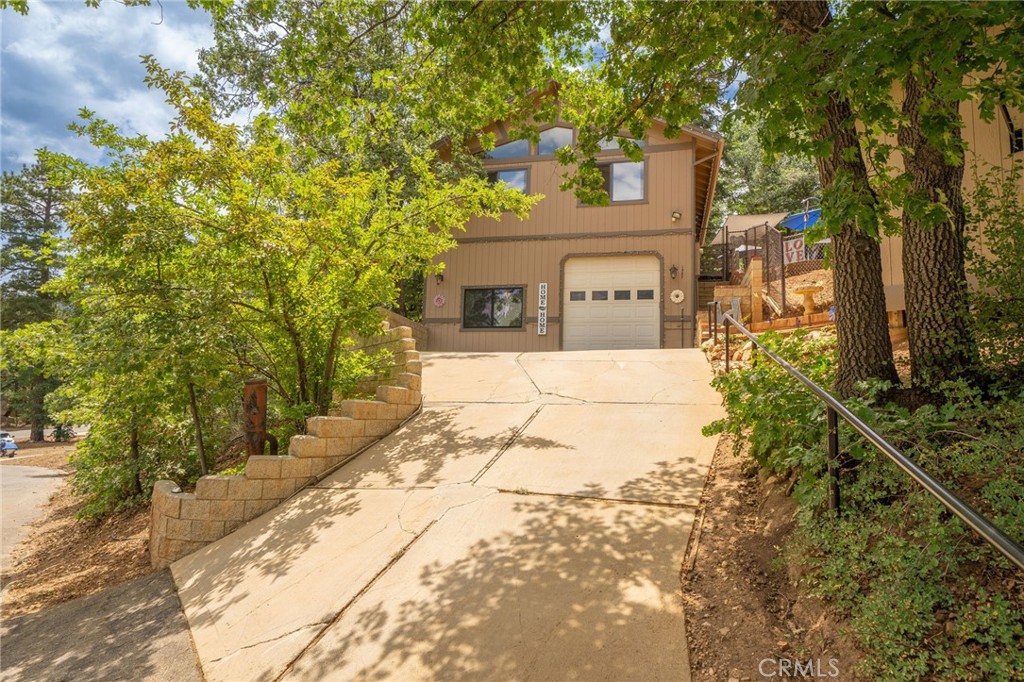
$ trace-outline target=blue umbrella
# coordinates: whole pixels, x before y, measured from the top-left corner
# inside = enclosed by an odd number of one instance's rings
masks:
[[[779,228],[785,228],[792,231],[803,231],[807,228],[815,224],[820,218],[820,208],[816,208],[808,211],[807,213],[801,212],[790,215],[783,219],[778,225]]]

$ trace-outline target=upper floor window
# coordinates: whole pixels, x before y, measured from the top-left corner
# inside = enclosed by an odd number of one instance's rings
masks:
[[[525,169],[508,169],[488,172],[487,176],[490,183],[494,184],[500,182],[505,184],[512,189],[518,190],[523,193],[527,193],[528,181],[528,171]]]
[[[573,132],[571,128],[558,127],[554,127],[540,132],[538,146],[538,155],[553,155],[559,148],[573,145]]]
[[[610,138],[605,138],[599,141],[598,144],[601,150],[606,151],[620,149],[620,145],[617,137],[612,137]],[[640,147],[645,147],[645,141],[641,140],[631,140]]]
[[[608,193],[611,202],[639,201],[645,199],[645,162],[638,162],[625,161],[607,164],[600,167],[604,180],[604,189]]]
[[[524,157],[530,155],[530,144],[528,140],[524,139],[515,140],[498,145],[493,149],[485,153],[485,157],[493,159]]]

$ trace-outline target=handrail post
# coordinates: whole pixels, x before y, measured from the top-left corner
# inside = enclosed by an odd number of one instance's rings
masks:
[[[828,507],[838,515],[840,507],[840,494],[838,477],[839,455],[838,417],[836,411],[829,405],[826,412],[827,416],[828,472]]]
[[[714,345],[718,345],[719,323],[719,306],[717,301],[713,301],[711,305],[713,309],[713,316],[714,320],[713,325],[713,331]]]
[[[730,370],[730,321],[728,316],[723,319],[724,327],[724,336],[725,334],[724,343],[725,365],[725,371],[727,374]]]

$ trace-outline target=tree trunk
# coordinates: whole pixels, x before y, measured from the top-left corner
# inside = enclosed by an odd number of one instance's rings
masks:
[[[903,236],[903,263],[912,383],[918,388],[934,392],[942,381],[975,376],[978,362],[978,353],[969,319],[965,259],[965,217],[962,190],[964,169],[963,156],[955,164],[928,140],[921,127],[921,107],[926,87],[911,75],[906,78],[903,108],[905,121],[898,130],[898,141],[904,149],[905,166],[912,178],[911,196],[935,203],[943,203],[949,212],[949,218],[938,223],[923,221],[905,209],[902,216]],[[959,101],[940,103],[946,115],[958,121]],[[949,132],[959,143],[961,132],[959,126],[950,126]]]
[[[876,378],[898,384],[889,335],[882,278],[880,248],[876,240],[864,232],[853,222],[847,222],[831,237],[838,353],[838,367],[835,389],[842,396],[852,395],[856,382]],[[850,103],[836,93],[831,93],[823,115],[825,120],[815,137],[831,143],[831,155],[816,159],[822,187],[827,190],[840,177],[867,201],[875,201],[870,185]],[[808,2],[789,0],[775,5],[780,23],[787,32],[805,39],[818,32],[831,21],[829,6],[823,1]]]
[[[318,415],[327,415],[333,396],[331,388],[334,382],[339,347],[341,342],[341,335],[344,327],[339,320],[334,327],[325,360],[323,375],[317,388],[315,397]]]
[[[141,458],[138,427],[133,427],[131,431],[130,454],[133,463],[134,475],[134,492],[136,496],[143,496],[143,488],[141,480]]]
[[[194,383],[189,383],[188,386],[190,402],[190,409],[196,434],[196,442],[201,474],[204,476],[208,474],[208,468],[203,439],[201,423],[198,410]]]
[[[31,420],[30,427],[30,442],[42,442],[44,439],[44,429],[45,425],[42,420],[35,418]]]

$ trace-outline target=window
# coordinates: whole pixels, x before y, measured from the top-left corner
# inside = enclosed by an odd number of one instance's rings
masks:
[[[585,291],[570,291],[570,301],[585,301],[586,299]]]
[[[591,301],[608,301],[608,291],[591,291]]]
[[[493,149],[484,154],[485,158],[497,159],[504,158],[524,157],[530,155],[529,141],[524,139],[512,141],[498,145]]]
[[[644,162],[617,162],[602,166],[600,170],[604,176],[604,189],[608,192],[611,202],[634,201],[645,199],[645,184],[644,180],[645,166]]]
[[[465,289],[463,305],[463,327],[469,329],[514,328],[521,328],[523,324],[523,287],[503,287],[495,288]]]
[[[614,300],[618,301],[621,300],[631,300],[631,290],[614,290]]]
[[[517,190],[523,193],[527,193],[528,177],[528,171],[525,169],[511,169],[487,172],[488,181],[494,184],[501,182],[505,184],[510,188]]]
[[[637,300],[654,300],[654,290],[637,290]]]
[[[620,149],[620,145],[617,137],[613,137],[611,138],[606,138],[599,140],[598,144],[601,150],[606,151]],[[645,141],[641,140],[632,140],[637,146],[641,147],[645,146]]]
[[[553,155],[557,149],[566,146],[571,146],[573,142],[573,133],[572,129],[559,127],[555,127],[543,131],[539,133],[538,155]]]

